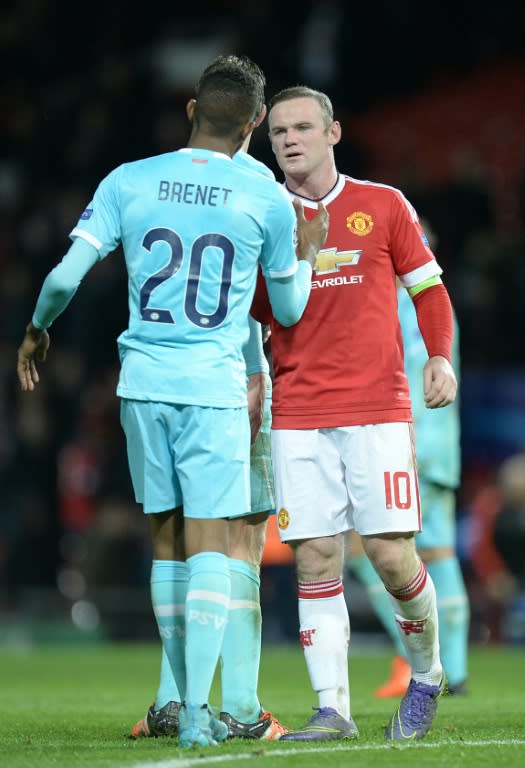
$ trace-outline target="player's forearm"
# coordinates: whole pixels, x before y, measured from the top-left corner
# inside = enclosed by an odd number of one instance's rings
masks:
[[[310,295],[311,285],[312,267],[306,260],[298,261],[298,267],[294,275],[284,279],[267,278],[266,280],[273,316],[282,325],[288,327],[296,323],[302,316]]]
[[[251,376],[259,373],[263,374],[268,372],[269,368],[268,362],[264,353],[262,338],[262,331],[260,323],[249,315],[248,321],[250,333],[247,341],[243,348],[243,354],[245,359],[247,375]]]
[[[452,347],[454,331],[453,311],[448,293],[443,283],[429,287],[412,297],[416,310],[418,323],[429,357],[442,356],[450,362],[452,355]]]
[[[98,259],[98,253],[94,246],[81,239],[77,238],[61,261],[47,276],[42,286],[33,315],[32,322],[36,329],[48,328],[52,323],[65,309],[73,297],[82,279]]]
[[[61,265],[57,265],[48,275],[45,280],[38,298],[32,320],[33,326],[37,329],[47,329],[58,316],[62,313],[69,303],[77,289],[78,285],[71,285],[63,281]]]

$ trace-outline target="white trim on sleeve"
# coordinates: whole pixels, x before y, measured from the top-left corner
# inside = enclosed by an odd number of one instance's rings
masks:
[[[99,251],[102,246],[102,242],[91,234],[77,227],[75,227],[70,233],[70,238],[79,237],[83,239],[95,247]]]
[[[435,259],[433,259],[420,267],[408,273],[399,276],[400,281],[405,288],[411,288],[432,277],[441,275],[443,271]]]

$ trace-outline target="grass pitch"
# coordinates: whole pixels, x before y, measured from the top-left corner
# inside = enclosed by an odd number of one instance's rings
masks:
[[[234,740],[216,747],[193,751],[179,750],[175,739],[130,740],[124,735],[144,712],[156,693],[160,652],[157,645],[116,645],[43,647],[29,651],[0,649],[0,767],[9,768],[205,768],[209,766],[244,768],[312,768],[421,766],[515,768],[525,767],[525,649],[472,649],[470,657],[469,696],[442,698],[432,730],[421,742],[392,747],[384,741],[383,729],[398,702],[376,700],[371,693],[387,676],[390,656],[350,653],[352,713],[362,735],[357,742],[324,742],[311,746]],[[301,649],[293,647],[264,647],[259,690],[263,704],[288,725],[296,728],[307,720],[316,701],[311,692]],[[219,688],[215,686],[211,703],[219,703]]]

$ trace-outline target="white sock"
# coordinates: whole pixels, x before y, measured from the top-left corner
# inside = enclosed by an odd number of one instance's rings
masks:
[[[319,698],[319,707],[332,707],[347,720],[350,716],[350,701],[348,667],[348,647],[350,640],[350,625],[348,611],[344,597],[342,581],[337,579],[313,583],[299,583],[299,610],[300,638],[311,683]]]
[[[435,588],[431,578],[424,565],[421,561],[420,568],[414,578],[404,587],[398,590],[389,590],[393,603],[401,639],[407,651],[407,657],[412,669],[412,677],[417,681],[432,685],[439,685],[443,676],[443,671],[440,659],[440,654],[438,634],[438,619]]]

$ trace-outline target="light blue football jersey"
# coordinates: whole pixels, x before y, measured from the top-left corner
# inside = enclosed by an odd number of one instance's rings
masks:
[[[234,161],[247,168],[275,180],[275,175],[269,167],[246,152],[242,151],[238,151],[233,158]]]
[[[458,488],[460,477],[460,423],[458,397],[455,402],[443,408],[429,409],[425,407],[424,399],[422,370],[429,357],[418,326],[416,312],[411,298],[405,289],[399,289],[398,294],[398,312],[403,339],[405,368],[409,384],[414,424],[417,462],[419,475],[424,480],[451,488]],[[459,331],[456,319],[454,317],[454,338],[451,363],[458,378],[460,370],[459,347]]]
[[[246,152],[242,151],[238,151],[233,158],[234,161],[249,169],[275,180],[275,175],[269,167]],[[264,372],[268,375],[266,389],[266,397],[265,412],[269,412],[271,408],[272,382],[269,373],[269,363],[262,351],[260,371]],[[252,447],[252,460],[251,464],[252,470],[252,486],[254,482],[254,479],[259,472],[254,470],[253,445]],[[252,502],[253,500],[253,492],[252,494]],[[273,506],[272,502],[269,506]]]
[[[201,149],[185,149],[119,166],[102,181],[71,234],[71,238],[81,237],[96,246],[102,259],[122,244],[129,278],[129,326],[118,338],[121,371],[116,393],[122,397],[220,407],[238,407],[246,404],[246,374],[242,348],[248,336],[247,318],[254,291],[259,260],[264,274],[271,277],[286,277],[296,272],[295,237],[296,217],[288,196],[280,184],[251,166],[259,162],[242,158],[237,163],[224,154]]]

